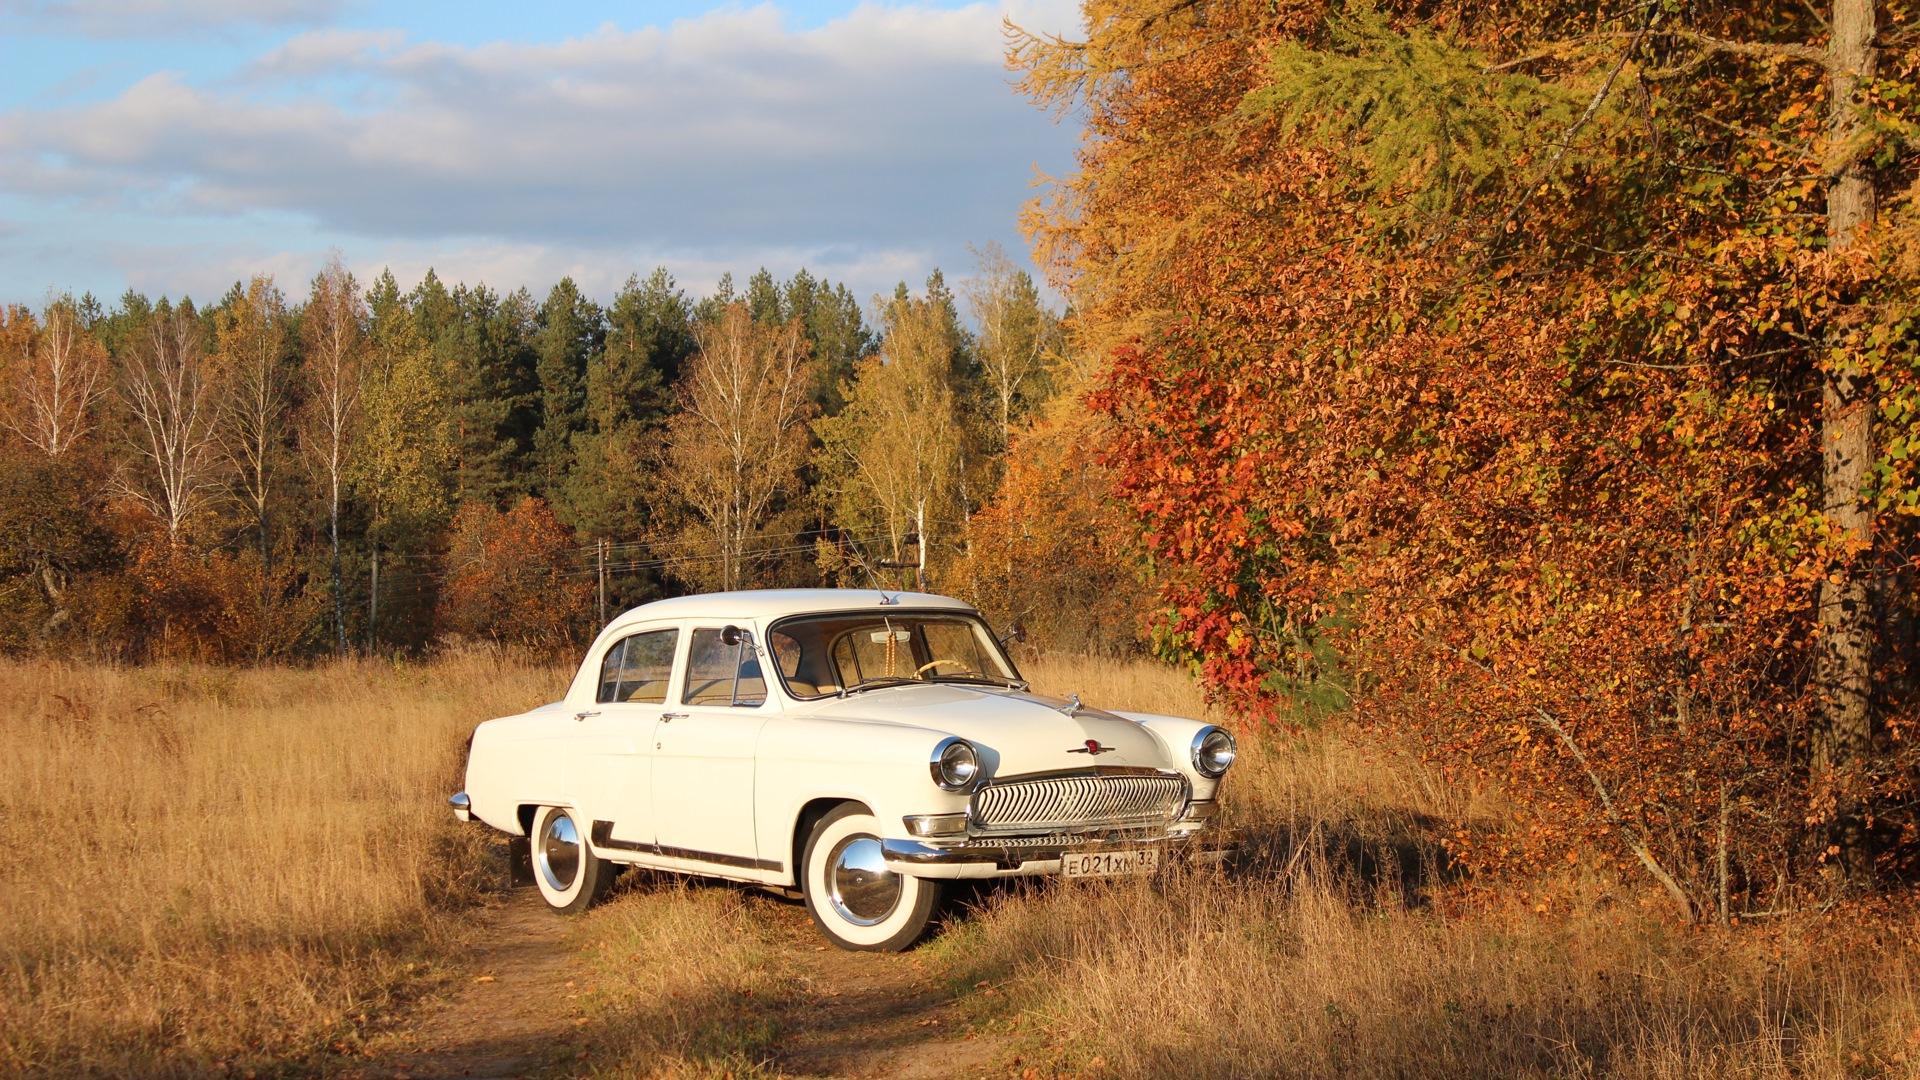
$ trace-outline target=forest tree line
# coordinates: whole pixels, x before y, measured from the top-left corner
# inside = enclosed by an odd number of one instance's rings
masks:
[[[1126,648],[1136,631],[1128,610],[1068,620],[1016,582],[1036,559],[1023,517],[992,511],[1010,444],[1081,378],[1066,353],[1060,322],[1026,273],[990,245],[956,293],[937,270],[923,287],[869,300],[801,271],[781,282],[763,269],[738,290],[729,276],[708,296],[691,298],[664,269],[631,280],[604,306],[564,279],[543,298],[426,278],[407,290],[388,272],[364,284],[333,260],[296,296],[258,275],[209,305],[126,294],[109,310],[91,297],[55,296],[37,310],[15,305],[1,312],[0,645],[13,650],[77,649],[111,657],[245,660],[428,649],[468,640],[567,650],[625,607],[675,592],[804,585],[940,589],[979,598],[1008,618],[1033,618],[1071,644]],[[1137,604],[1139,589],[1113,556],[1059,596],[1083,615],[1118,596]],[[1110,514],[1096,495],[1075,494],[1097,516]]]

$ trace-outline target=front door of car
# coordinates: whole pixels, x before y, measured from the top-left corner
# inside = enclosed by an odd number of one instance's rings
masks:
[[[639,631],[616,642],[604,655],[596,697],[598,714],[586,722],[621,751],[607,756],[600,802],[591,809],[597,847],[650,852],[655,841],[651,761],[662,715],[666,710],[681,632],[677,627]]]
[[[753,804],[756,744],[769,715],[767,688],[752,632],[728,627],[692,628],[682,667],[677,703],[656,728],[652,786],[657,839],[661,855],[739,869],[766,869],[756,850]]]

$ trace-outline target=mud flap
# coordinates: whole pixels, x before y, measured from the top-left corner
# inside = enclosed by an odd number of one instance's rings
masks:
[[[508,857],[509,885],[513,888],[532,886],[536,883],[531,858],[531,848],[530,837],[516,836],[508,839]]]

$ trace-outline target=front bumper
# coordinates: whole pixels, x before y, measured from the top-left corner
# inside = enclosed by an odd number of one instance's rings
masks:
[[[922,878],[965,879],[1055,875],[1060,874],[1062,857],[1068,853],[1160,849],[1164,859],[1186,858],[1207,862],[1221,862],[1238,843],[1238,835],[1221,828],[1151,837],[1065,837],[1038,843],[1021,838],[1000,842],[983,838],[948,845],[918,840],[883,839],[883,857],[889,871]]]

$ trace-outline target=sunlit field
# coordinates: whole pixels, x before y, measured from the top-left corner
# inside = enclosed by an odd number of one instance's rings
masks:
[[[561,672],[472,656],[419,666],[350,661],[311,669],[121,668],[53,662],[0,663],[0,839],[7,853],[0,875],[0,1071],[55,1074],[200,1075],[225,1062],[241,1065],[298,1056],[337,1042],[351,1043],[397,988],[421,983],[451,933],[449,913],[489,879],[479,830],[457,828],[443,800],[458,787],[462,744],[473,722],[558,696]]]
[[[1440,822],[1494,825],[1501,809],[1489,796],[1451,787],[1390,746],[1332,723],[1302,738],[1248,737],[1222,798],[1248,840],[1236,864],[1139,881],[1003,891],[931,946],[984,1019],[1021,1030],[1027,1059],[1073,1075],[1120,1077],[1709,1076],[1920,1076],[1920,981],[1911,920],[1852,925],[1809,913],[1760,926],[1702,930],[1678,926],[1642,883],[1576,874],[1550,882],[1520,882],[1467,894],[1435,842]],[[1056,660],[1024,665],[1040,686],[1057,692],[1108,685],[1127,707],[1197,715],[1205,703],[1182,675],[1157,666]]]
[[[1468,892],[1433,841],[1445,821],[1497,827],[1498,801],[1449,787],[1391,748],[1332,723],[1302,737],[1250,736],[1224,796],[1248,843],[1233,864],[1111,884],[1026,883],[974,894],[917,957],[946,980],[982,1029],[1002,1034],[1011,1075],[1104,1077],[1383,1076],[1920,1076],[1920,996],[1908,923],[1847,926],[1812,913],[1730,930],[1681,928],[1634,882],[1591,876]],[[461,744],[472,722],[556,697],[568,672],[475,654],[415,665],[351,662],[308,669],[118,668],[49,662],[0,664],[1,786],[0,1073],[59,1076],[309,1072],[398,1016],[459,962],[463,916],[503,879],[488,831],[453,823],[443,798],[458,787]],[[587,1006],[596,1068],[624,1075],[773,1075],[769,1055],[801,1012],[771,1007],[793,995],[793,932],[766,923],[792,905],[741,888],[682,888],[671,878],[632,878],[570,938],[597,974]],[[1201,715],[1206,704],[1183,674],[1155,664],[1037,656],[1022,663],[1038,688],[1117,708]]]

